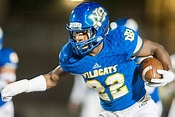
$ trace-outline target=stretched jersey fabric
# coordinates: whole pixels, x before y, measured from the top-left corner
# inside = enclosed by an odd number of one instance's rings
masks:
[[[3,67],[14,67],[12,68],[16,69],[18,61],[18,59],[16,53],[14,52],[15,51],[9,48],[3,48],[1,49],[0,50],[0,68]],[[0,94],[0,106],[1,106],[7,102],[3,102],[1,98],[1,92]]]
[[[87,55],[81,58],[73,53],[69,42],[63,47],[60,53],[60,65],[64,71],[69,72],[75,74],[81,74],[85,81],[88,86],[95,89],[99,95],[101,102],[101,106],[106,110],[111,111],[115,111],[124,109],[132,105],[138,101],[144,96],[146,92],[144,88],[144,82],[140,77],[138,73],[138,69],[136,69],[137,65],[134,61],[130,59],[132,56],[137,46],[138,42],[138,34],[134,32],[134,31],[123,26],[120,26],[115,29],[110,31],[107,36],[103,40],[104,44],[101,52],[94,56]]]

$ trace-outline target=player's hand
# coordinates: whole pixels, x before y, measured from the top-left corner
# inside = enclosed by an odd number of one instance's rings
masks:
[[[2,101],[9,101],[13,98],[12,97],[23,92],[27,92],[26,91],[29,85],[28,80],[24,79],[26,80],[22,80],[9,84],[6,86],[5,87],[1,92]]]
[[[1,95],[2,101],[5,101],[6,102],[11,100],[13,95],[13,92],[9,90],[5,90],[7,89],[1,91]]]
[[[157,73],[162,75],[162,79],[151,79],[151,81],[146,83],[146,85],[153,87],[156,87],[163,86],[173,81],[175,77],[172,71],[161,70],[157,70]]]

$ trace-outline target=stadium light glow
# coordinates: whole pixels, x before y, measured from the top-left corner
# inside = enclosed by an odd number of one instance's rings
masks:
[[[79,2],[84,0],[69,0],[72,1],[78,1]]]

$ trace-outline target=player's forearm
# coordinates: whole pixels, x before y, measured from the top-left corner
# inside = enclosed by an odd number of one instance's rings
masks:
[[[167,51],[160,45],[159,46],[156,50],[154,54],[155,54],[156,58],[162,63],[164,69],[167,70],[172,70],[172,67],[170,57]]]
[[[152,55],[159,60],[162,64],[164,69],[167,70],[172,69],[171,62],[168,52],[159,44],[155,42],[149,41],[151,40],[144,39],[144,43],[142,48],[139,54],[137,55],[140,56],[147,56]]]
[[[43,75],[43,76],[45,79],[46,85],[46,89],[51,89],[49,88],[55,87],[60,79],[65,77],[65,75],[66,71],[65,73],[59,65],[57,67],[52,70],[52,71],[48,73]]]
[[[45,78],[47,86],[47,89],[49,89],[56,86],[58,83],[59,82],[60,82],[64,79],[70,76],[70,73],[63,71],[63,69],[58,65],[55,69],[50,72],[50,73],[43,75]]]
[[[61,68],[61,67],[57,66],[54,70],[49,73],[44,75],[40,75],[30,79],[31,80],[26,79],[20,80],[16,82],[14,82],[6,86],[5,87],[1,92],[1,94],[3,101],[8,101],[12,99],[12,97],[16,95],[21,93],[25,92],[29,93],[27,92],[44,91],[47,89],[49,89],[57,85],[57,83],[61,78],[65,78],[65,73],[67,72],[64,72]]]
[[[59,79],[59,77],[58,76],[53,74],[54,73],[51,73],[43,75],[45,79],[46,83],[46,89],[49,89],[56,86]]]
[[[46,89],[46,85],[47,87],[45,77],[42,75],[39,76],[35,77],[29,80],[25,79],[17,81],[18,82],[14,82],[10,84],[9,84],[6,86],[5,87],[1,92],[2,100],[4,101],[8,101],[12,99],[12,97],[18,94],[25,92],[43,91],[47,90]]]

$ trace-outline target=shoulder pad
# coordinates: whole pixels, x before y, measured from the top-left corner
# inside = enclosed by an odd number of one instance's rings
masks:
[[[63,63],[66,59],[67,61],[69,57],[72,56],[72,51],[71,47],[70,42],[69,42],[65,44],[62,48],[59,54],[59,59],[60,61],[58,62]]]

